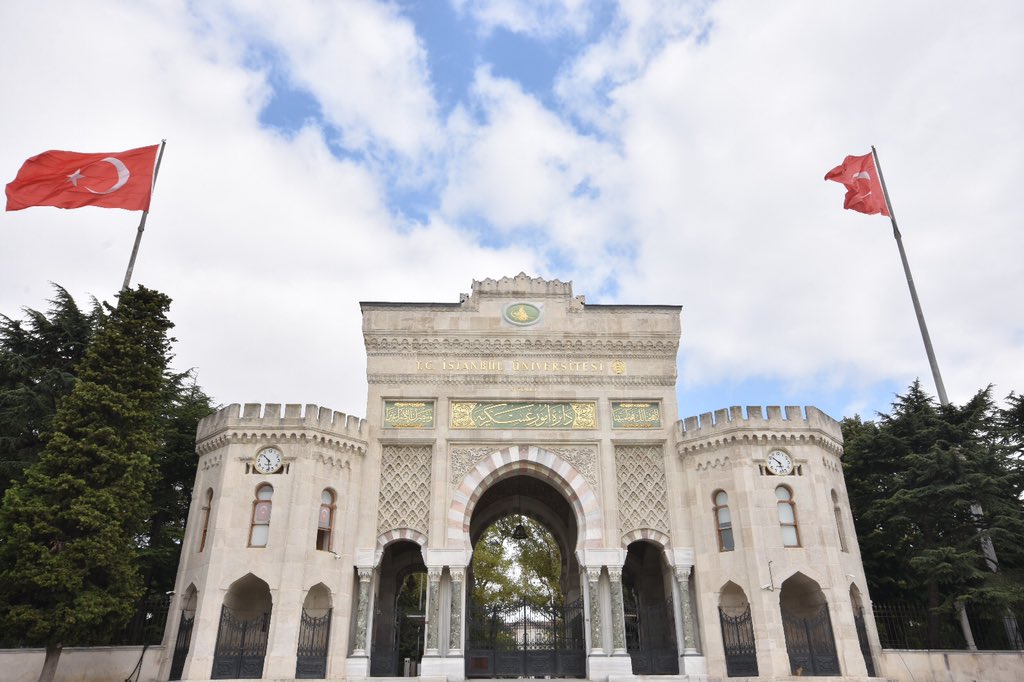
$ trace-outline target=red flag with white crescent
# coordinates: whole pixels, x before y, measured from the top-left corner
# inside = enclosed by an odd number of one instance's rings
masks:
[[[844,202],[844,208],[867,214],[878,214],[889,216],[879,176],[871,153],[861,156],[847,156],[842,164],[829,171],[823,179],[836,181],[846,186],[847,190]]]
[[[93,206],[131,210],[149,210],[155,166],[159,144],[125,151],[110,153],[83,153],[55,150],[46,151],[27,160],[22,166],[15,179],[6,185],[7,211],[19,210],[33,206],[52,206],[65,209]]]

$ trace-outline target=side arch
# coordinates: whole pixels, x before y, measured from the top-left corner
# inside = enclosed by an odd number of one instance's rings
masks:
[[[644,540],[660,546],[664,550],[669,548],[670,542],[670,537],[666,533],[650,528],[641,528],[630,531],[622,536],[621,541],[622,548],[627,549],[634,542]]]
[[[376,542],[376,550],[378,554],[383,551],[386,546],[394,542],[401,540],[409,540],[417,543],[421,548],[425,547],[428,539],[426,535],[416,530],[408,528],[392,529],[378,535]]]
[[[469,471],[454,492],[447,519],[447,539],[451,547],[470,548],[470,523],[475,506],[484,492],[494,484],[508,477],[523,474],[542,479],[561,492],[570,504],[576,517],[578,532],[577,549],[604,547],[604,520],[596,493],[583,476],[570,464],[553,453],[537,446],[513,445],[494,452]]]

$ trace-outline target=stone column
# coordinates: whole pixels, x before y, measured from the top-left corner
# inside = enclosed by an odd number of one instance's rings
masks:
[[[431,656],[435,657],[439,656],[440,618],[440,581],[443,567],[428,567],[428,586],[426,620],[426,642],[424,656]]]
[[[626,655],[624,612],[622,581],[622,567],[608,567],[611,587],[612,627],[613,649],[613,656]]]
[[[695,624],[689,590],[689,576],[691,568],[688,564],[684,566],[676,566],[674,570],[679,592],[682,621],[684,653],[690,654],[696,653]]]
[[[369,603],[371,582],[374,568],[370,567],[358,567],[357,571],[359,580],[359,586],[354,650],[351,656],[356,657],[365,657],[367,653],[367,634],[369,627],[368,621],[369,615]]]
[[[449,656],[460,656],[462,648],[463,589],[465,572],[464,568],[455,568],[449,567],[451,580],[450,630],[449,635]]]
[[[601,567],[587,567],[588,593],[591,634],[591,654],[603,654],[604,650],[601,627],[601,612],[599,582]]]

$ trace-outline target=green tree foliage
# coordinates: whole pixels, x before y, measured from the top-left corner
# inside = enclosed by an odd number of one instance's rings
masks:
[[[550,604],[561,605],[563,598],[560,585],[561,556],[557,543],[550,533],[542,524],[525,515],[511,514],[496,521],[482,533],[474,548],[472,565],[473,577],[473,604],[480,605],[512,603],[524,598],[530,602],[539,605]],[[521,523],[526,535],[521,540],[513,537],[514,529]]]
[[[59,400],[71,392],[75,378],[75,368],[81,360],[98,323],[103,317],[103,309],[94,298],[89,312],[81,310],[67,291],[55,284],[55,293],[47,312],[24,308],[25,320],[17,320],[0,314],[0,499],[12,481],[21,479],[23,470],[38,459]]]
[[[879,415],[877,422],[848,417],[842,425],[845,442],[844,469],[861,552],[874,601],[918,603],[932,608],[949,607],[956,601],[989,605],[1019,605],[1024,603],[1021,575],[1024,564],[1024,508],[1021,501],[1024,486],[1019,457],[1009,443],[1019,442],[1020,428],[1013,436],[1012,409],[1000,410],[992,401],[990,388],[981,391],[963,406],[938,406],[917,381],[893,403],[891,413]],[[998,572],[994,572],[983,548],[990,541],[998,558]]]
[[[51,435],[38,459],[6,492],[0,512],[0,535],[6,539],[0,547],[0,625],[6,633],[18,633],[26,644],[46,644],[49,650],[63,643],[101,643],[122,630],[143,590],[137,550],[144,544],[152,513],[150,492],[161,475],[154,461],[161,449],[167,392],[166,373],[170,354],[169,321],[166,315],[171,300],[163,294],[141,287],[121,293],[118,307],[109,309],[77,369],[77,379],[70,393],[58,404]]]

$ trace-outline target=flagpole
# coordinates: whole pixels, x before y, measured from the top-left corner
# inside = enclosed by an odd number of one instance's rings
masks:
[[[873,159],[879,178],[885,202],[892,223],[894,237],[897,243],[909,290],[936,388],[941,405],[945,406],[949,403],[927,328],[903,244],[882,172],[875,147],[871,146]]]
[[[149,211],[148,209],[143,211],[138,228],[130,258],[121,290],[122,292],[128,289],[133,271],[142,236],[145,226]],[[154,171],[152,188],[155,188],[155,184],[159,171],[163,153],[167,140],[162,138]]]

